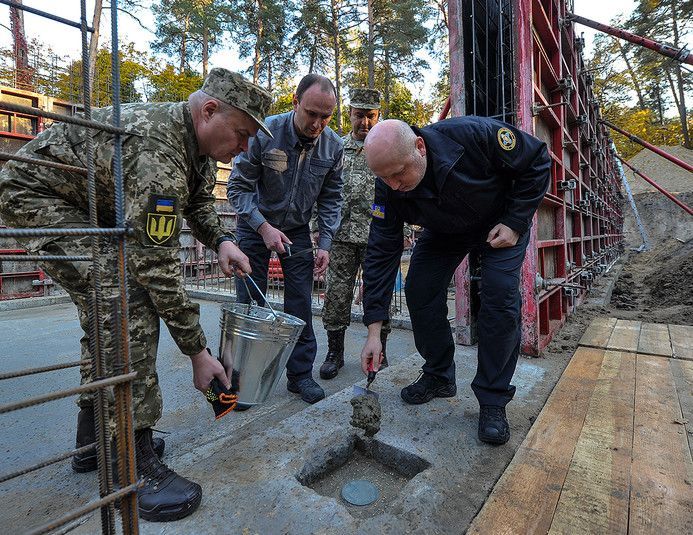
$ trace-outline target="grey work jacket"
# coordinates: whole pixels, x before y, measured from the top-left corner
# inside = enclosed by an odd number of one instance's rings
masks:
[[[282,231],[295,229],[309,223],[313,204],[318,206],[319,248],[329,250],[340,221],[342,183],[343,147],[341,138],[327,126],[321,134],[311,145],[303,145],[297,136],[293,122],[294,112],[267,117],[266,123],[275,138],[271,139],[261,131],[250,141],[248,150],[235,159],[227,190],[228,200],[242,219],[256,231],[265,221]]]

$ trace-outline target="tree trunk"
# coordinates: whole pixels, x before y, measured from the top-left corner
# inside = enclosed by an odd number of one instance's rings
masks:
[[[102,8],[102,0],[95,0],[94,14],[93,17],[92,26],[94,30],[91,36],[89,47],[89,81],[93,92],[93,86],[95,73],[96,55],[97,57],[100,25],[100,21],[103,9]]]
[[[689,149],[693,148],[693,141],[691,140],[690,133],[688,129],[687,112],[685,98],[684,82],[680,64],[677,61],[674,66],[679,96],[677,100],[677,104],[682,131],[684,140],[683,145]],[[677,0],[671,0],[672,18],[672,24],[674,43],[675,48],[680,48],[679,40]]]
[[[368,0],[368,47],[367,52],[368,86],[371,90],[375,88],[375,80],[374,41],[374,23],[373,4],[374,0]]]
[[[268,54],[267,63],[267,88],[268,92],[272,93],[273,87],[272,88],[273,80],[273,67],[272,56]]]
[[[631,63],[621,42],[619,39],[615,39],[619,50],[619,52],[627,67],[628,72],[637,95],[640,110],[644,110],[647,109],[639,82],[635,72],[632,67]]]
[[[339,14],[337,4],[337,0],[331,0],[332,30],[332,36],[334,57],[335,69],[335,76],[336,98],[337,104],[336,108],[337,130],[341,136],[343,132],[341,106],[341,66],[339,20]]]
[[[262,0],[256,0],[257,12],[256,43],[255,41],[255,53],[253,65],[253,83],[257,84],[259,79],[261,56],[261,44],[263,36],[263,7]]]
[[[187,37],[189,29],[190,21],[188,16],[184,20],[183,31],[181,35],[180,57],[179,74],[183,75],[185,71],[187,56]]]
[[[389,119],[390,103],[391,87],[392,77],[390,64],[389,51],[387,47],[385,47],[384,52],[384,100],[383,119]]]
[[[209,30],[206,26],[203,28],[202,43],[202,74],[203,78],[206,78],[208,72],[209,52]]]

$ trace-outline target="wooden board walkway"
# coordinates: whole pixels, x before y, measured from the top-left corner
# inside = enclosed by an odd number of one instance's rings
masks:
[[[581,343],[527,436],[467,532],[482,534],[596,534],[693,533],[693,462],[691,452],[693,437],[693,328],[598,318],[587,329]]]

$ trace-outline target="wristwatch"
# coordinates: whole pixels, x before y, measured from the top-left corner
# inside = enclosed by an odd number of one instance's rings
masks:
[[[226,241],[232,242],[235,246],[236,242],[236,241],[234,237],[225,235],[223,236],[222,236],[217,239],[215,244],[217,252],[218,252],[221,244]]]

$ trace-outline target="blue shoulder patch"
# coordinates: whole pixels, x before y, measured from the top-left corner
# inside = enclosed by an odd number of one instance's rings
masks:
[[[372,216],[375,218],[381,219],[385,219],[385,207],[384,205],[380,205],[373,203],[371,209]]]

